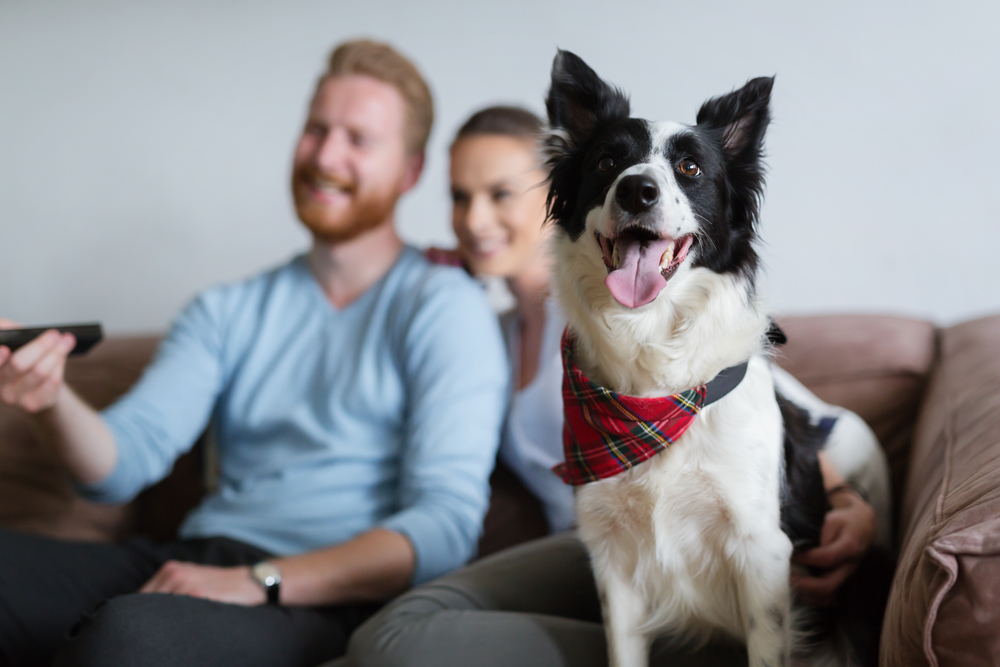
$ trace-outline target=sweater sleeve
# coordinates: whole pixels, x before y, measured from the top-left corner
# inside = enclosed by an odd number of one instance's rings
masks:
[[[493,468],[508,394],[509,370],[497,319],[477,284],[452,269],[435,269],[435,277],[448,279],[444,287],[430,280],[404,334],[403,364],[407,381],[408,403],[398,496],[399,511],[382,522],[381,526],[401,533],[409,539],[417,556],[413,584],[425,582],[460,566],[474,555],[489,497],[489,476]]]
[[[207,425],[222,384],[222,339],[219,315],[220,294],[206,293],[193,301],[176,319],[168,335],[161,344],[154,360],[134,387],[101,414],[113,435],[117,451],[117,465],[104,480],[92,485],[77,484],[78,493],[91,500],[111,503],[128,501],[147,486],[160,480],[168,474],[176,458],[191,447]]]

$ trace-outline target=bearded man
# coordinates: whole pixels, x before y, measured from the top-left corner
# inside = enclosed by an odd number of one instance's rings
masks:
[[[496,321],[479,287],[457,269],[431,266],[418,251],[402,244],[393,226],[396,201],[417,183],[434,114],[429,89],[414,65],[386,45],[361,40],[337,47],[318,85],[295,153],[292,186],[298,216],[314,236],[310,252],[246,281],[206,290],[181,313],[140,382],[116,404],[98,414],[61,381],[72,339],[52,330],[16,352],[0,347],[0,398],[31,413],[39,429],[59,451],[85,498],[122,503],[167,474],[173,463],[211,422],[219,450],[219,488],[187,517],[175,542],[159,546],[138,540],[119,545],[73,543],[0,531],[0,664],[63,665],[313,665],[343,653],[349,633],[383,600],[459,566],[473,554],[480,530],[507,392],[506,357]]]

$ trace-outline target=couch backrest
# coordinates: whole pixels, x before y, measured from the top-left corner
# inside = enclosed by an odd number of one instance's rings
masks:
[[[853,409],[871,425],[888,451],[895,490],[902,489],[914,420],[933,356],[935,331],[929,323],[911,319],[880,316],[823,316],[815,317],[784,317],[779,320],[790,340],[776,359],[824,400]],[[161,539],[170,538],[186,511],[200,499],[203,489],[198,448],[177,462],[173,474],[126,507],[93,505],[76,497],[56,460],[37,443],[23,414],[0,406],[0,524],[70,538],[113,540],[134,529]],[[71,360],[66,372],[69,381],[88,402],[99,408],[109,404],[136,380],[156,349],[157,337],[117,337],[105,341],[86,357]],[[488,552],[546,532],[537,501],[510,475],[501,469],[493,476],[494,495],[481,548]]]
[[[168,477],[148,489],[128,505],[104,505],[87,502],[76,495],[57,458],[39,445],[29,421],[21,411],[0,405],[0,526],[69,539],[93,541],[115,541],[132,532],[138,532],[157,540],[168,540],[174,536],[184,516],[204,495],[204,441],[200,441],[176,462]],[[67,381],[91,405],[99,409],[109,405],[132,385],[152,358],[159,340],[156,336],[139,337],[110,337],[86,357],[70,359],[67,368]],[[482,556],[547,533],[547,525],[539,503],[510,471],[499,464],[491,479],[492,494],[479,551]]]

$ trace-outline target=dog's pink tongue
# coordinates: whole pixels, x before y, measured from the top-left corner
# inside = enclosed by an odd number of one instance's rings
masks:
[[[613,297],[624,306],[634,308],[644,305],[652,301],[666,285],[659,265],[661,258],[669,243],[669,239],[659,239],[654,241],[644,242],[629,238],[618,238],[617,245],[619,260],[618,267],[607,275],[605,282]]]

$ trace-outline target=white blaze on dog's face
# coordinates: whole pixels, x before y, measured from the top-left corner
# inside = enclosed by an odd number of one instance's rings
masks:
[[[686,129],[677,123],[665,122],[647,126],[652,148],[645,160],[621,171],[607,190],[604,201],[587,215],[587,230],[592,233],[602,251],[602,260],[609,271],[605,283],[614,298],[624,306],[632,308],[647,304],[655,298],[682,264],[691,250],[698,227],[695,213],[675,174],[675,169],[684,178],[698,178],[700,168],[690,157],[673,155],[666,147],[674,145],[670,138]],[[598,171],[613,171],[617,163],[609,145],[598,159]]]
[[[550,215],[578,249],[580,260],[600,260],[606,269],[605,285],[613,298],[625,308],[639,308],[655,300],[674,276],[702,266],[716,273],[736,273],[752,281],[759,261],[753,247],[758,206],[763,180],[761,157],[772,79],[756,79],[734,93],[706,102],[694,126],[629,118],[629,101],[621,92],[602,81],[584,62],[569,52],[560,52],[553,67],[552,85],[547,102],[551,131],[547,142],[551,166]]]

